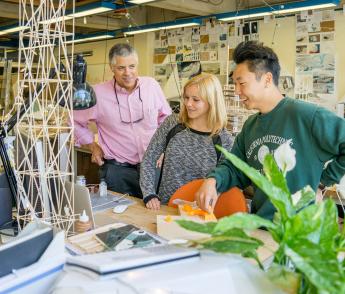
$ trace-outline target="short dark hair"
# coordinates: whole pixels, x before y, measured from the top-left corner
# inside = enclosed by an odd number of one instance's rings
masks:
[[[109,51],[109,64],[111,64],[113,60],[113,58],[117,56],[126,57],[131,55],[135,55],[138,60],[138,56],[136,50],[130,45],[126,43],[121,43],[119,44],[115,44]]]
[[[233,59],[236,64],[240,64],[246,62],[248,67],[249,71],[254,72],[258,81],[264,73],[271,72],[273,77],[274,84],[278,87],[279,81],[280,71],[280,67],[279,60],[275,52],[270,48],[263,45],[263,44],[256,41],[249,41],[245,42],[241,42],[235,49],[233,53]]]

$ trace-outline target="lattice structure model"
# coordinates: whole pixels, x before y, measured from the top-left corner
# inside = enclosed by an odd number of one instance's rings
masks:
[[[30,0],[20,0],[20,25],[26,28],[20,32],[18,83],[18,94],[16,98],[17,117],[16,132],[16,174],[18,185],[18,218],[24,223],[35,217],[39,217],[59,228],[68,231],[72,228],[73,220],[74,195],[73,190],[67,191],[63,182],[73,176],[72,164],[73,160],[72,144],[73,132],[73,124],[69,126],[68,121],[73,122],[71,101],[73,81],[72,65],[69,59],[73,54],[73,46],[69,47],[69,52],[66,43],[68,37],[73,37],[74,31],[67,32],[65,24],[65,13],[68,0],[41,0],[38,7],[34,5],[38,1]],[[24,106],[25,110],[24,115],[20,116],[20,111]],[[62,101],[67,107],[58,106]],[[63,62],[64,68],[60,67]]]
[[[240,132],[246,119],[251,115],[255,113],[255,111],[249,110],[243,107],[241,102],[239,96],[235,94],[235,87],[233,84],[223,85],[223,92],[225,101],[228,120],[227,127],[231,134],[236,135]]]

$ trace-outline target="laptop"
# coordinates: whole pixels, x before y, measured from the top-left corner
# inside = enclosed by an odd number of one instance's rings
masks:
[[[90,220],[92,224],[92,228],[95,228],[95,224],[94,217],[92,209],[90,193],[87,187],[74,184],[74,214],[82,214],[84,209]],[[65,181],[65,185],[66,191],[72,191],[73,183],[69,181]]]
[[[123,195],[118,193],[110,193],[108,192],[107,196],[99,197],[99,195],[94,193],[90,194],[89,190],[87,187],[75,184],[74,185],[74,214],[82,214],[83,209],[89,217],[93,228],[95,228],[94,212],[102,211],[107,209],[112,208],[120,204],[129,206],[135,203],[134,201],[127,198]],[[66,180],[65,185],[66,191],[72,191],[73,183]]]

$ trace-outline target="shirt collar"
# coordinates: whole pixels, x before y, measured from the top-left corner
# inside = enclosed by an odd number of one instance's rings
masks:
[[[121,87],[118,83],[115,83],[116,89],[119,92],[128,94],[128,92],[125,88]],[[137,89],[138,89],[142,82],[140,77],[138,77],[136,83],[135,87],[132,92],[133,92]],[[112,81],[112,85],[114,85],[115,80],[113,77]]]

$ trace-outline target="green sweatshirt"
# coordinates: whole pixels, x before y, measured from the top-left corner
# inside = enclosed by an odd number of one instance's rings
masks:
[[[338,182],[345,173],[345,120],[331,112],[314,104],[290,98],[284,98],[272,111],[266,114],[255,114],[249,117],[245,123],[241,132],[236,138],[231,152],[253,167],[262,172],[262,166],[263,158],[267,151],[273,153],[277,147],[288,140],[292,140],[292,146],[296,151],[296,167],[287,173],[288,186],[292,194],[309,184],[316,191],[318,184],[331,185]],[[253,183],[226,159],[212,172],[208,176],[216,179],[218,192],[223,192],[234,186],[244,188]],[[275,209],[264,193],[257,188],[252,203],[252,212],[265,218],[272,219]],[[331,161],[324,170],[325,162]]]

